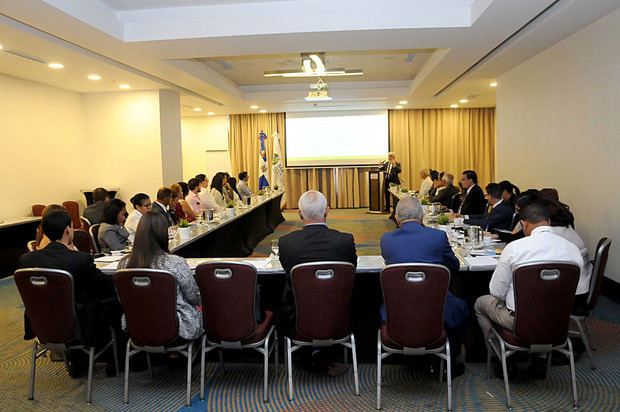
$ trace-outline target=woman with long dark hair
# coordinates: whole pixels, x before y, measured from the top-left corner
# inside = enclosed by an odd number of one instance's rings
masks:
[[[188,265],[182,257],[170,254],[168,246],[168,222],[164,216],[155,212],[148,212],[141,218],[137,229],[132,252],[119,262],[119,268],[145,268],[165,270],[169,272],[175,277],[177,285],[177,315],[179,326],[179,337],[189,340],[199,337],[203,330],[202,325],[202,314],[198,307],[201,301],[199,290]]]
[[[221,172],[216,173],[211,181],[211,194],[218,206],[222,208],[226,208],[226,200],[224,192],[224,188],[225,174]]]
[[[105,206],[103,218],[98,234],[98,241],[101,247],[102,252],[107,253],[113,250],[123,250],[129,246],[129,233],[124,226],[126,220],[128,215],[125,202],[119,199],[112,199]]]

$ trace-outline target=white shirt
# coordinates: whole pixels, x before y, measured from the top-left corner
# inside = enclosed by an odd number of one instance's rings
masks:
[[[550,226],[541,226],[534,229],[530,236],[509,243],[502,253],[489,285],[490,293],[501,300],[505,300],[507,309],[515,311],[512,273],[517,266],[528,263],[551,261],[559,261],[576,264],[581,268],[583,264],[583,259],[579,250],[574,244],[555,234]]]
[[[569,226],[564,227],[558,226],[550,227],[554,233],[574,244],[580,251],[583,260],[583,264],[577,289],[576,294],[583,294],[588,293],[592,271],[592,265],[589,259],[588,250],[583,241],[576,231]]]
[[[129,233],[129,238],[132,243],[135,237],[135,235],[140,218],[141,220],[142,214],[137,210],[133,210],[128,216],[125,223],[125,227]]]
[[[207,188],[201,188],[201,191],[199,192],[199,196],[201,204],[202,209],[206,211],[207,210],[211,208],[215,210],[219,210],[221,208],[220,207],[215,200]]]
[[[223,194],[213,187],[211,190],[211,195],[215,201],[218,206],[222,208],[226,208],[226,202]]]
[[[433,182],[429,175],[423,181],[420,188],[419,197],[420,199],[429,197],[428,196],[430,191],[433,186]]]

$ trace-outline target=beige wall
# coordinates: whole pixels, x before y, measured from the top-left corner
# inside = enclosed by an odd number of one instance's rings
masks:
[[[228,116],[202,116],[200,117],[187,117],[181,119],[182,146],[183,148],[183,174],[185,181],[199,173],[205,173],[210,180],[214,174],[220,171],[227,171],[236,177],[237,171],[231,171],[230,155],[228,148]]]
[[[85,137],[88,142],[88,182],[85,188],[93,188],[99,186],[109,188],[118,187],[120,191],[117,196],[128,203],[130,198],[136,193],[143,192],[154,198],[158,189],[162,184],[162,158],[159,113],[159,94],[157,90],[141,91],[87,94],[83,96],[83,108],[85,115]],[[128,210],[133,209],[129,205]]]
[[[497,180],[509,179],[523,189],[530,188],[555,187],[559,190],[561,200],[569,205],[576,218],[576,229],[592,251],[600,237],[607,236],[613,239],[606,275],[620,282],[620,197],[615,180],[620,174],[620,114],[617,101],[620,96],[620,9],[587,27],[522,64],[498,79],[497,102]]]
[[[78,189],[88,182],[83,172],[86,160],[84,156],[86,144],[84,137],[84,117],[81,108],[82,102],[80,94],[6,76],[0,74],[0,180],[3,186],[3,200],[0,204],[0,220],[9,220],[31,215],[30,205],[38,203],[49,204],[82,197]],[[57,144],[60,138],[64,144]]]

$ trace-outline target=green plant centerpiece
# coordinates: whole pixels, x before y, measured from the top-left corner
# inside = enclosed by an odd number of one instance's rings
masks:
[[[262,190],[258,190],[257,193],[258,196],[262,196],[264,195],[264,191]]]
[[[390,181],[389,186],[392,187],[396,186],[396,183],[392,182],[391,183]]]
[[[423,205],[427,205],[429,204],[429,200],[428,198],[424,198],[419,202]]]
[[[227,201],[226,207],[229,208],[234,208],[234,203],[233,201],[229,201],[228,203]]]
[[[179,219],[178,228],[188,228],[189,226],[189,221],[187,219],[183,218]]]
[[[449,216],[444,214],[444,215],[439,216],[437,220],[438,225],[448,225],[450,222],[450,218]]]
[[[279,190],[279,186],[278,185],[274,185],[274,190],[277,190],[275,191]]]
[[[409,191],[407,187],[402,187],[401,190],[402,193],[408,193]]]

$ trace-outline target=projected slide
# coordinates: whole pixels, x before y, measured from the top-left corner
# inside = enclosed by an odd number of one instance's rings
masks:
[[[389,149],[387,111],[380,111],[331,112],[311,113],[286,113],[286,167],[326,166],[377,165],[379,161],[386,160]]]

